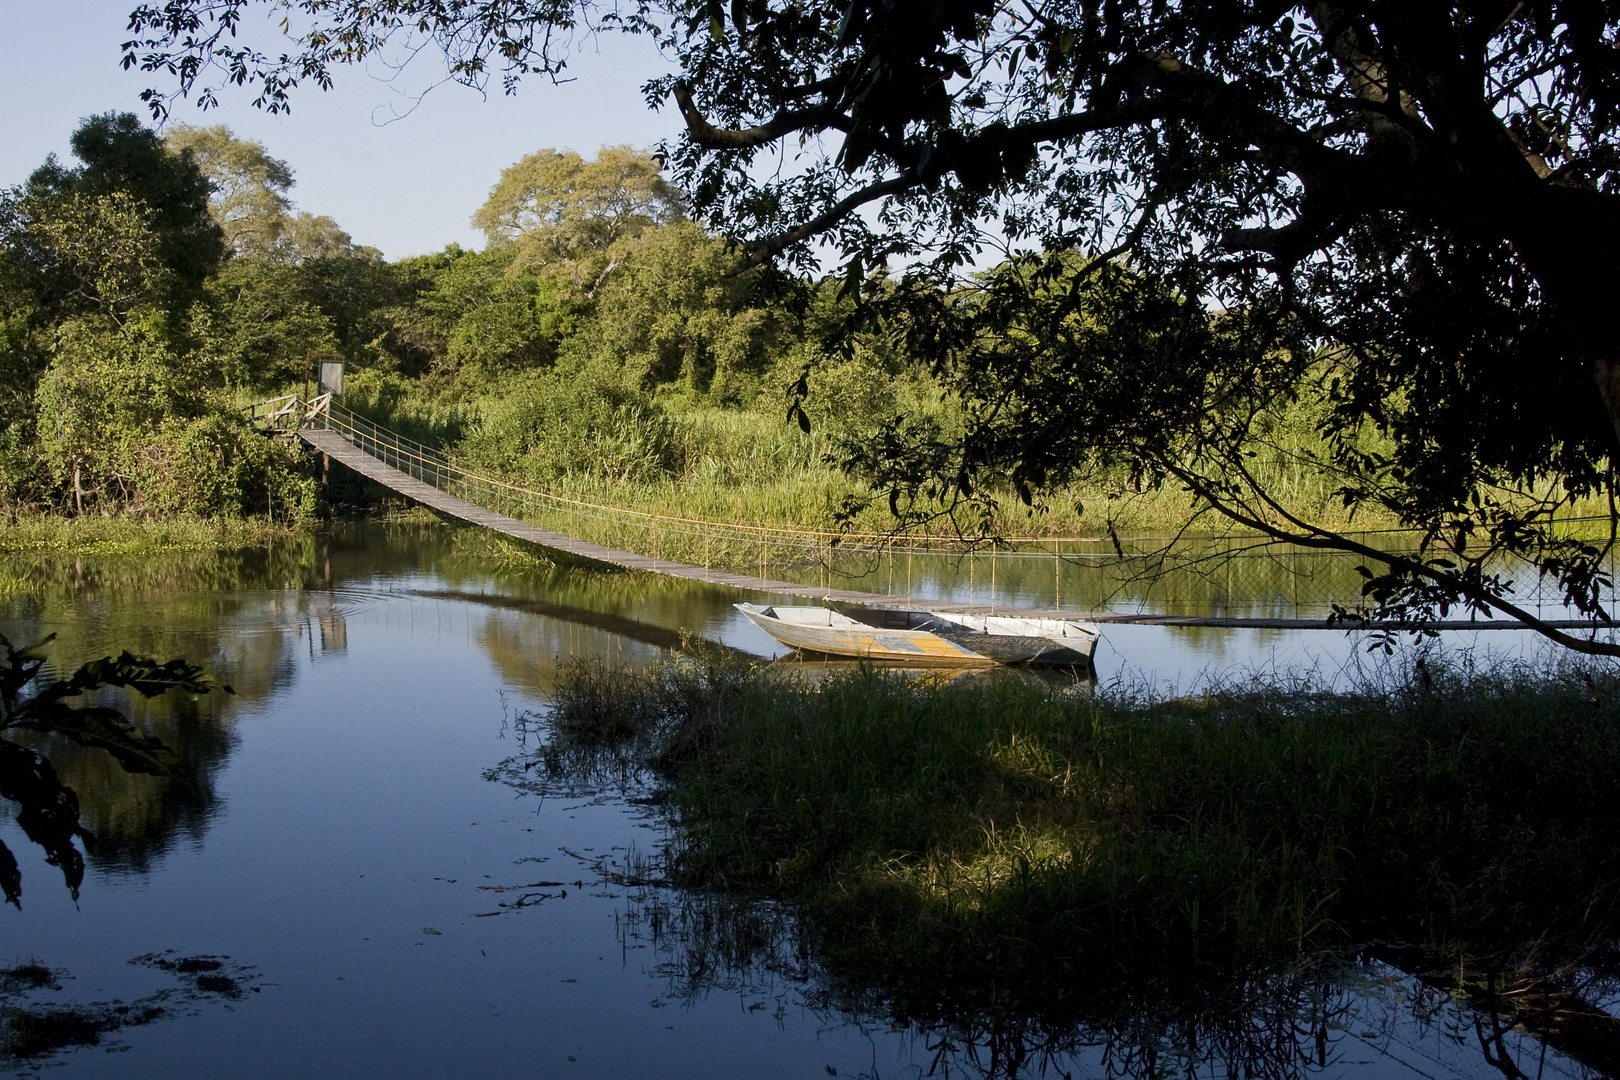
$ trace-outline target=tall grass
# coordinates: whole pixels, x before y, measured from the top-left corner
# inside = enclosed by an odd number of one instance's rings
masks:
[[[559,693],[555,745],[578,745],[583,729],[610,740],[632,731],[669,782],[674,825],[669,864],[680,881],[799,901],[831,965],[903,998],[937,1001],[941,985],[968,996],[1014,994],[1035,1013],[1060,1005],[1087,975],[1219,972],[1226,980],[1374,939],[1415,943],[1500,969],[1562,971],[1614,941],[1620,848],[1620,677],[1588,670],[1431,670],[1346,693],[1319,693],[1307,682],[1242,685],[1175,702],[1115,693],[1092,695],[1018,677],[926,682],[864,669],[813,687],[775,673],[708,664],[637,672],[581,671]]]
[[[649,395],[620,386],[599,372],[567,377],[542,371],[488,386],[437,391],[397,375],[362,371],[346,387],[345,406],[385,426],[449,454],[470,469],[549,494],[656,515],[809,531],[833,529],[836,515],[849,499],[872,495],[863,482],[836,467],[841,439],[859,438],[863,423],[892,412],[898,397],[914,409],[939,412],[950,427],[949,408],[903,379],[861,388],[825,387],[811,433],[788,421],[777,394],[761,393],[751,404],[719,406],[672,394]],[[994,535],[1077,536],[1181,529],[1196,509],[1191,495],[1172,486],[1138,490],[1122,471],[1101,470],[1068,487],[1049,492],[1033,512],[1006,486],[986,477],[984,487],[1001,505],[987,526]],[[1307,405],[1299,405],[1270,429],[1249,464],[1259,479],[1304,513],[1334,527],[1352,524],[1330,477],[1307,463],[1326,450]],[[895,526],[881,493],[852,524],[857,531],[883,533]],[[695,559],[679,529],[671,526],[656,541]],[[756,562],[759,552],[739,550],[729,553],[733,569]],[[1354,524],[1366,528],[1393,523],[1378,514],[1361,514]],[[1207,518],[1211,530],[1225,530],[1227,523]],[[951,533],[953,525],[942,521],[932,531]],[[977,531],[978,520],[960,523]]]
[[[659,515],[813,530],[829,529],[847,498],[869,494],[865,486],[829,461],[837,449],[833,437],[818,430],[805,434],[773,410],[686,406],[669,414],[679,449],[676,468],[659,476],[608,484],[585,468],[572,471],[546,488],[555,493]],[[989,531],[999,535],[1066,536],[1104,535],[1110,526],[1121,532],[1176,530],[1186,525],[1196,506],[1188,493],[1173,486],[1137,490],[1122,473],[1103,472],[1048,494],[1035,511],[1025,507],[1009,486],[990,486],[1000,508],[989,523]],[[1331,527],[1375,528],[1395,523],[1385,515],[1358,515],[1353,522],[1334,495],[1334,483],[1303,465],[1305,452],[1323,448],[1312,432],[1291,431],[1253,464],[1257,475],[1286,500]],[[852,523],[855,530],[881,533],[894,527],[884,499],[879,498]],[[1204,527],[1218,532],[1229,528],[1227,521],[1208,518]],[[950,532],[951,525],[942,522],[937,531]]]

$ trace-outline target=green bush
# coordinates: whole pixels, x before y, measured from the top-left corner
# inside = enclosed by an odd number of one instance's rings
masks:
[[[617,372],[599,363],[579,369],[535,372],[504,381],[486,400],[481,418],[460,447],[458,455],[470,468],[518,478],[527,483],[546,484],[567,476],[584,475],[609,481],[638,481],[666,474],[679,468],[676,429],[668,416],[649,395],[624,383]]]
[[[211,518],[262,514],[292,523],[314,517],[319,503],[316,485],[306,463],[287,446],[270,440],[236,417],[215,413],[193,420],[177,420],[164,424],[154,439],[136,451],[133,471],[140,510],[165,514],[189,513]]]
[[[314,481],[288,448],[276,445],[253,430],[242,415],[208,394],[200,355],[177,346],[165,316],[153,312],[121,325],[87,317],[70,320],[58,330],[56,351],[38,389],[38,458],[65,503],[79,509],[122,510],[161,514],[188,513],[211,517],[264,513],[294,521],[310,517],[318,506]],[[30,474],[30,449],[17,437],[3,446],[5,461],[20,486]]]

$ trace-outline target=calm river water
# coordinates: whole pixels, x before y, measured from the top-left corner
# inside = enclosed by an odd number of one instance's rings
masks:
[[[522,716],[542,714],[560,667],[576,656],[651,660],[687,630],[763,656],[779,652],[729,607],[735,596],[672,582],[563,573],[459,550],[453,531],[436,525],[352,525],[263,552],[12,558],[0,563],[0,630],[16,643],[56,632],[53,659],[64,668],[117,649],[202,660],[238,693],[137,711],[185,755],[196,783],[190,792],[129,775],[71,746],[50,748],[99,840],[78,902],[9,817],[0,817],[0,836],[23,864],[23,909],[0,909],[0,968],[48,967],[50,979],[0,978],[0,1013],[81,1018],[80,1042],[0,1068],[84,1077],[776,1077],[974,1075],[1007,1068],[1006,1047],[972,1033],[899,1026],[823,986],[811,957],[727,966],[701,931],[705,899],[636,880],[660,836],[655,812],[629,792],[584,790],[541,798],[499,770],[520,748]],[[1481,1049],[1476,1016],[1388,968],[1371,965],[1292,991],[1289,1008],[1243,1021],[1272,1075],[1498,1076]],[[1362,654],[1344,635],[1108,628],[1098,657],[1099,677],[1184,686],[1237,669],[1316,665],[1328,679]],[[1088,1032],[1025,1063],[1024,1072],[1085,1075],[1171,1071],[1224,1075],[1234,1052],[1216,1040],[1149,1062],[1122,1052],[1119,1032]],[[1534,1074],[1542,1048],[1509,1032],[1503,1044]],[[1538,1066],[1551,1075],[1582,1074],[1552,1052]]]

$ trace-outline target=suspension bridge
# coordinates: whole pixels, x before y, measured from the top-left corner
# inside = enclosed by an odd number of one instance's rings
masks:
[[[544,549],[557,561],[598,568],[645,572],[750,592],[864,606],[1164,626],[1282,629],[1325,629],[1326,618],[1277,618],[1075,610],[1061,607],[1061,590],[1055,587],[1056,608],[1011,607],[996,604],[995,559],[990,559],[988,602],[964,604],[910,595],[873,592],[783,580],[769,576],[771,545],[775,543],[778,556],[824,550],[829,566],[834,545],[851,541],[852,534],[722,522],[647,513],[529,489],[465,469],[435,450],[343,408],[326,393],[306,401],[295,393],[254,406],[250,416],[269,433],[298,439],[307,448],[396,493],[447,516]],[[718,554],[735,564],[739,547],[757,553],[759,574],[748,574],[714,568],[711,556]],[[1518,622],[1473,620],[1432,623],[1438,629],[1518,629]],[[672,534],[687,557],[701,556],[702,564],[664,557],[662,550]],[[533,518],[562,518],[569,533],[535,525]],[[854,535],[877,551],[893,537]],[[611,542],[614,537],[655,553],[649,556]],[[586,531],[610,539],[602,543],[569,534]],[[1559,620],[1552,625],[1586,626]]]

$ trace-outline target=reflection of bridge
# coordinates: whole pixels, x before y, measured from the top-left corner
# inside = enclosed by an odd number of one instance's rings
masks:
[[[309,448],[385,487],[444,514],[544,548],[563,561],[647,572],[756,592],[864,605],[1153,625],[1322,630],[1328,625],[1324,619],[1239,618],[1196,615],[1163,615],[1045,609],[1014,609],[994,604],[994,561],[989,604],[969,604],[808,585],[768,577],[770,547],[804,550],[812,545],[828,554],[838,534],[672,518],[533,491],[466,470],[430,448],[349,412],[325,394],[307,402],[292,394],[254,407],[253,417],[269,429],[297,437]],[[713,541],[759,552],[758,576],[715,570],[708,564]],[[524,518],[561,518],[570,531],[621,536],[657,552],[651,556],[544,528]],[[695,555],[700,546],[705,566],[661,557],[667,530],[679,535]],[[1520,623],[1471,621],[1435,624],[1438,629],[1522,628]]]

